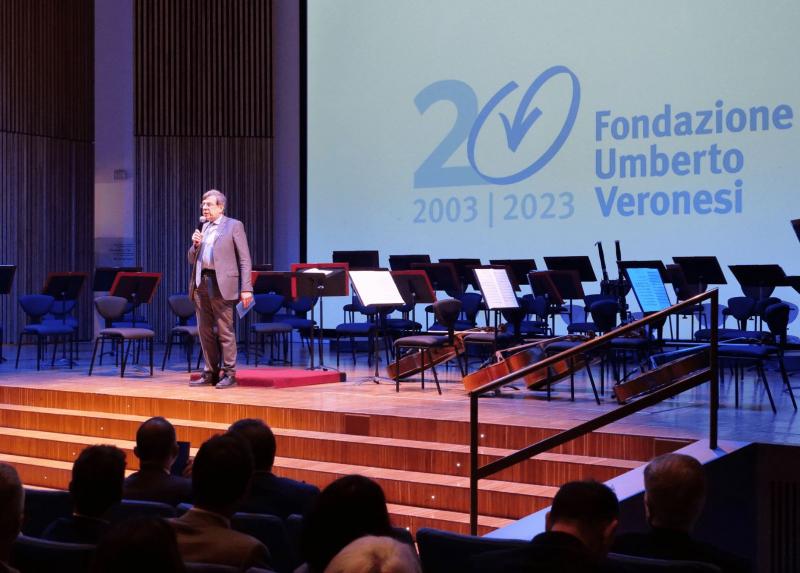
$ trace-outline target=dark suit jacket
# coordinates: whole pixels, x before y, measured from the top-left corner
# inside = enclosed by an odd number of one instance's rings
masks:
[[[746,560],[723,551],[709,544],[694,540],[688,533],[666,529],[654,528],[646,533],[629,533],[618,536],[612,548],[612,552],[642,557],[671,560],[677,560],[696,561],[716,565],[725,573],[732,572],[736,573],[749,571],[750,567]]]
[[[168,520],[176,532],[179,551],[185,562],[209,563],[227,565],[246,570],[252,567],[269,568],[270,562],[268,549],[258,540],[250,536],[231,529],[229,520],[221,515],[193,507],[181,517]]]
[[[239,298],[241,292],[252,292],[251,276],[252,266],[248,244],[243,224],[237,220],[223,216],[219,223],[219,228],[213,244],[213,258],[217,283],[220,293],[225,300],[235,300]],[[187,254],[189,264],[195,266],[200,249],[191,244]],[[195,282],[196,278],[194,272],[190,278],[189,296],[192,297],[196,286]],[[210,223],[206,223],[203,228],[204,233]]]
[[[172,505],[176,505],[191,502],[192,490],[191,480],[185,478],[168,474],[159,465],[142,464],[141,469],[124,480],[123,498],[128,499],[160,502]]]
[[[276,476],[269,472],[255,472],[252,479],[250,493],[240,507],[238,511],[254,513],[264,513],[278,516],[284,519],[293,514],[304,514],[319,494],[320,490],[316,486],[286,478]]]
[[[107,531],[110,526],[109,522],[104,520],[88,517],[74,515],[67,517],[59,518],[53,522],[47,527],[42,535],[43,539],[54,541],[70,543],[89,544],[96,545]]]
[[[516,549],[487,552],[472,558],[472,571],[476,573],[524,573],[589,573],[611,571],[610,567],[604,563],[599,563],[591,557],[580,540],[573,536],[562,532],[546,532],[535,536],[528,546]]]

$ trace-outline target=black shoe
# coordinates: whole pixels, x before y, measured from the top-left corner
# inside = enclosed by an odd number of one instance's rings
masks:
[[[235,376],[225,374],[220,378],[219,382],[215,386],[215,388],[220,389],[224,389],[231,388],[237,386],[237,382],[236,381]]]
[[[218,383],[218,375],[208,371],[204,371],[199,379],[190,381],[189,386],[192,387],[209,386],[213,386]]]

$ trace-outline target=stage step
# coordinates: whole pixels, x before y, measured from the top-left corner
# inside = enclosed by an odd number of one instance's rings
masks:
[[[261,418],[273,427],[278,428],[425,441],[434,441],[438,443],[463,445],[469,443],[469,422],[465,420],[434,419],[426,417],[423,411],[418,417],[375,414],[367,414],[288,407],[212,402],[153,396],[149,397],[86,393],[48,388],[36,389],[0,385],[0,403],[14,405],[110,414],[124,422],[126,416],[150,416],[157,413],[171,419],[196,420],[226,426],[235,420],[247,417]],[[552,453],[603,457],[613,459],[645,462],[655,456],[687,445],[693,440],[678,440],[610,431],[592,433],[555,449]],[[483,422],[479,427],[482,446],[515,450],[558,433],[543,420],[541,426],[517,426]]]
[[[358,465],[369,459],[372,466],[387,468],[468,476],[469,446],[434,442],[277,428],[273,428],[278,444],[278,454],[288,457]],[[86,436],[84,444],[133,439],[139,424],[148,418],[142,416],[106,415],[102,413],[0,404],[0,426]],[[606,481],[640,465],[641,462],[589,456],[545,453],[497,475],[493,479],[554,486],[576,479],[591,479]],[[228,426],[220,423],[173,419],[179,439],[188,440],[196,447],[213,434],[224,432]],[[512,449],[482,448],[479,463],[484,464],[512,453]],[[136,467],[136,459],[129,456],[129,467]]]

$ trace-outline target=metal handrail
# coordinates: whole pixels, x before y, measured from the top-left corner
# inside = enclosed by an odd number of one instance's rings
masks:
[[[712,449],[717,448],[719,395],[717,359],[718,345],[718,291],[713,289],[676,304],[666,309],[620,327],[610,332],[523,368],[477,388],[469,392],[470,404],[470,527],[472,535],[477,535],[478,505],[478,484],[479,480],[554,448],[708,381],[712,382],[710,400],[709,442]],[[701,303],[710,299],[711,320],[709,354],[709,366],[683,378],[678,381],[574,427],[551,436],[483,466],[478,465],[479,434],[478,425],[478,397],[521,378],[537,370],[541,370],[578,354],[584,354],[599,346],[609,343],[615,338],[688,308]]]

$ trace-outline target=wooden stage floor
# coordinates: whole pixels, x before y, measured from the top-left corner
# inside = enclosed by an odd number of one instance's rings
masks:
[[[87,376],[89,355],[88,344],[83,343],[79,363],[73,371],[63,366],[51,369],[48,363],[41,372],[36,371],[31,348],[25,348],[19,370],[15,369],[12,359],[0,364],[0,385],[137,397],[154,397],[193,401],[307,409],[313,411],[415,417],[439,420],[464,421],[469,419],[468,400],[455,369],[439,369],[443,392],[442,397],[437,394],[432,379],[427,378],[424,392],[417,381],[402,382],[400,393],[396,393],[394,383],[385,379],[378,385],[368,379],[372,373],[363,356],[359,356],[357,366],[353,366],[349,357],[343,359],[342,369],[347,375],[347,382],[285,389],[239,387],[223,391],[210,388],[188,388],[188,374],[182,369],[180,359],[173,359],[165,372],[157,368],[153,379],[135,368],[121,380],[115,367],[105,365],[97,369],[92,377]],[[600,406],[595,405],[585,375],[576,376],[576,401],[569,401],[569,385],[567,381],[556,384],[551,402],[547,403],[543,392],[505,389],[500,397],[487,397],[480,401],[480,422],[564,429],[614,408],[616,404],[607,393]],[[720,439],[800,445],[800,422],[781,383],[778,373],[770,369],[768,373],[778,409],[777,415],[772,413],[762,386],[754,383],[755,372],[747,372],[742,389],[742,405],[734,409],[732,383],[728,380],[721,388]],[[708,437],[708,389],[705,385],[607,427],[605,432],[685,439],[700,439]],[[306,364],[302,352],[295,352],[295,365]],[[12,358],[16,348],[6,345],[5,356]],[[325,364],[335,364],[335,356],[328,356]],[[160,354],[157,348],[156,363],[160,366]]]

